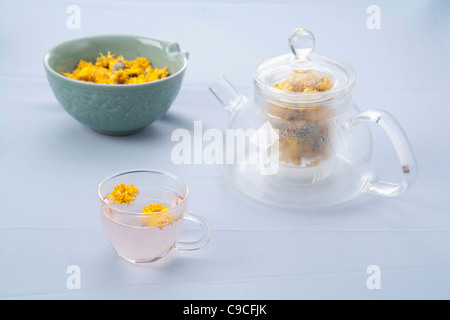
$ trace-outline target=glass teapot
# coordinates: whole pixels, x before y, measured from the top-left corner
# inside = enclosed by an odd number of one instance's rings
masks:
[[[224,76],[211,84],[209,88],[229,113],[224,150],[226,157],[224,168],[226,179],[238,190],[250,197],[273,205],[296,208],[328,206],[351,200],[364,192],[382,196],[399,196],[415,181],[417,174],[416,160],[411,146],[404,132],[395,118],[385,111],[375,109],[360,112],[351,99],[356,77],[353,68],[345,62],[330,56],[313,53],[316,39],[309,30],[302,28],[293,31],[289,38],[292,53],[270,57],[257,63],[254,69],[254,92],[252,96],[242,96]],[[399,159],[403,180],[399,183],[379,181],[370,162],[372,155],[372,137],[368,123],[377,124],[384,130],[392,143]]]

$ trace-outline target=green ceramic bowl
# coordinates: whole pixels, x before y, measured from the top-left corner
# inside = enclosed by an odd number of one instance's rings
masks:
[[[188,53],[180,50],[178,43],[158,40],[144,37],[128,35],[100,35],[77,39],[65,42],[54,47],[44,56],[44,65],[49,83],[57,100],[71,116],[83,124],[100,133],[110,135],[126,135],[138,132],[165,114],[172,104],[180,89],[187,65]],[[123,55],[126,60],[133,60],[138,57],[144,57],[150,60],[154,68],[162,68],[167,66],[170,76],[156,81],[138,84],[100,84],[74,80],[64,76],[62,72],[72,72],[77,66],[80,60],[95,62],[100,52],[106,55],[108,51],[117,55]]]

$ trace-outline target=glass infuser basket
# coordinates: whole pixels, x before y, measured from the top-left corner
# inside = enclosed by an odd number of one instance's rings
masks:
[[[364,192],[384,196],[399,196],[416,180],[417,168],[414,153],[404,132],[395,118],[385,111],[372,109],[361,113],[351,99],[356,79],[354,69],[345,62],[330,56],[314,53],[315,39],[312,33],[303,27],[292,32],[289,42],[292,53],[270,57],[257,63],[254,69],[254,93],[250,96],[243,96],[223,77],[211,84],[210,89],[227,110],[230,116],[226,134],[224,171],[226,179],[237,189],[250,197],[273,205],[297,208],[327,206],[349,201]],[[380,182],[370,162],[372,154],[372,136],[367,123],[377,124],[384,130],[392,143],[400,161],[400,169],[403,177],[401,183]]]

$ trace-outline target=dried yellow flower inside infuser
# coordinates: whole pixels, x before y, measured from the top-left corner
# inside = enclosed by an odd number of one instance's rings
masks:
[[[182,217],[177,217],[169,213],[164,214],[164,212],[169,210],[169,207],[163,205],[159,203],[157,204],[151,204],[145,207],[141,212],[148,215],[141,217],[141,221],[142,221],[149,227],[157,227],[160,229],[168,225],[171,225]]]
[[[122,184],[114,186],[114,190],[108,195],[108,198],[112,199],[112,204],[125,204],[129,205],[131,201],[134,201],[139,192],[138,188],[136,188],[133,184],[129,185],[125,185],[123,182]]]
[[[318,105],[307,104],[291,107],[287,107],[270,103],[267,112],[271,123],[279,132],[280,161],[289,164],[297,166],[312,167],[317,165],[323,160],[328,158],[331,152],[331,142],[330,138],[331,130],[331,120],[333,116],[333,111],[329,108]],[[322,76],[316,71],[310,69],[308,70],[293,70],[287,79],[278,82],[274,87],[285,91],[304,92],[310,93],[329,90],[334,86],[329,76]]]
[[[95,64],[81,60],[79,61],[77,68],[72,73],[68,72],[62,74],[72,79],[90,82],[106,84],[132,84],[149,82],[167,77],[169,73],[166,66],[162,69],[153,68],[153,67],[149,60],[143,57],[139,57],[134,60],[126,61],[122,55],[115,57],[115,55],[108,52],[107,56],[104,56],[101,52],[99,57],[96,60]]]
[[[329,76],[322,76],[317,72],[309,69],[307,70],[293,70],[287,79],[278,82],[274,87],[283,90],[287,91],[302,92],[312,92],[325,91],[330,90],[333,86]]]

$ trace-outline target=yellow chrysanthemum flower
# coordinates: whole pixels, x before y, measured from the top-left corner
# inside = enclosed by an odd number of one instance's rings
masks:
[[[167,206],[163,206],[163,205],[159,203],[157,204],[151,204],[143,208],[142,213],[160,213],[169,209]]]
[[[167,67],[160,69],[153,68],[149,60],[143,57],[139,57],[134,60],[126,61],[122,55],[117,57],[109,52],[105,57],[101,52],[95,63],[80,60],[80,61],[77,67],[72,73],[68,72],[62,74],[72,79],[90,82],[106,84],[131,84],[149,82],[167,77],[169,74]]]
[[[181,218],[169,213],[165,214],[161,214],[168,210],[170,208],[159,203],[157,204],[151,204],[145,207],[141,212],[147,214],[140,219],[149,227],[157,227],[161,229],[167,225],[172,225],[173,223]]]
[[[311,69],[303,71],[299,70],[294,70],[287,79],[279,82],[273,87],[286,91],[303,92],[312,92],[325,91],[330,90],[333,86],[329,76],[322,76],[317,72]]]
[[[113,199],[112,204],[121,204],[125,203],[125,204],[129,205],[131,201],[134,201],[139,192],[138,188],[133,185],[134,184],[128,185],[124,185],[126,184],[122,183],[119,185],[115,185],[113,192],[111,192],[108,196],[108,198]]]

